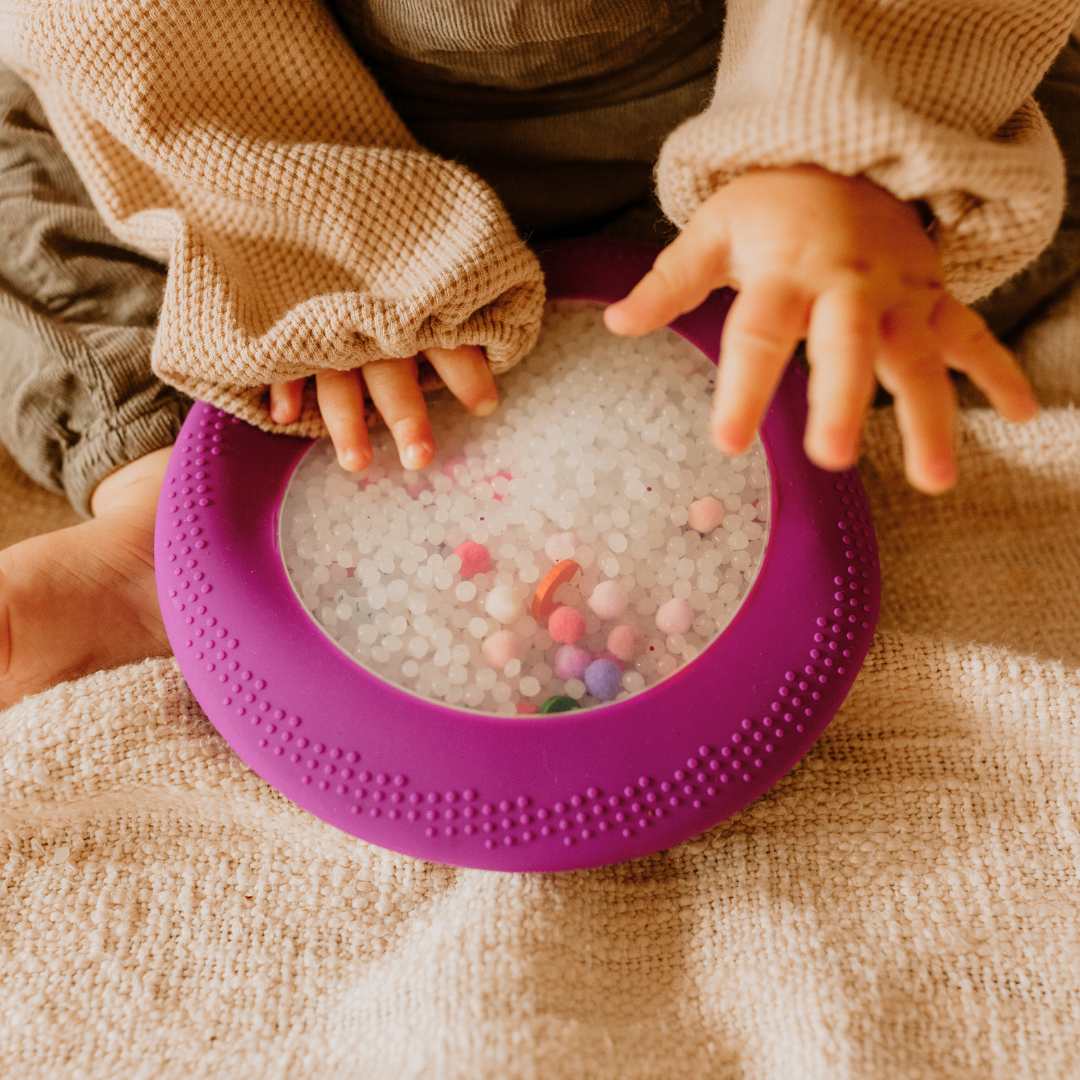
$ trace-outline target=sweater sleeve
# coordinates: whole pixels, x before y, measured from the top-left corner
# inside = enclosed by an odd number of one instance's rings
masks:
[[[703,200],[729,180],[750,169],[812,163],[843,175],[864,175],[903,200],[923,200],[934,215],[933,231],[952,293],[967,302],[986,294],[1037,256],[1053,236],[1064,202],[1064,169],[1056,141],[1031,94],[1065,41],[1080,9],[1077,0],[730,0],[714,98],[706,111],[680,125],[665,142],[657,167],[658,190],[666,214],[681,227]]]
[[[504,371],[528,351],[537,336],[544,298],[541,272],[492,190],[468,170],[427,153],[408,133],[326,10],[317,0],[229,0],[82,0],[16,0],[0,9],[0,57],[32,84],[106,224],[121,239],[170,267],[152,356],[154,370],[168,383],[269,429],[317,435],[322,425],[310,404],[298,425],[273,426],[262,400],[265,383],[305,376],[325,367],[347,369],[377,358],[410,356],[428,346],[482,345],[495,372]]]

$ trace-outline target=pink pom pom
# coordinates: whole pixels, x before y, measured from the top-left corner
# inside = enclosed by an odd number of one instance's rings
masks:
[[[519,701],[516,705],[516,711],[518,715],[530,715],[539,713],[539,708],[535,703],[527,701]]]
[[[521,658],[521,640],[518,634],[511,630],[503,629],[494,633],[483,642],[481,650],[485,658],[494,669],[501,670],[509,661]]]
[[[571,679],[582,679],[586,669],[594,658],[586,651],[576,646],[576,645],[564,645],[556,652],[554,670],[557,677],[564,681]]]
[[[657,627],[666,635],[677,634],[685,634],[691,627],[694,617],[693,609],[685,599],[673,598],[662,605],[658,610],[655,617]]]
[[[598,583],[588,601],[588,605],[601,619],[606,620],[616,619],[622,615],[629,603],[629,598],[626,592],[617,582],[611,580]]]
[[[491,568],[491,559],[488,550],[482,545],[473,541],[466,541],[453,552],[461,559],[461,568],[460,573],[463,579],[468,579],[479,573],[485,573]]]
[[[577,609],[567,606],[561,606],[554,611],[549,619],[547,629],[554,641],[563,644],[575,644],[584,636],[586,629],[585,617]]]
[[[707,496],[690,504],[687,508],[687,521],[691,528],[703,534],[710,532],[721,525],[725,516],[724,508],[720,501],[711,496]]]
[[[647,643],[644,635],[638,628],[628,625],[620,625],[613,628],[608,636],[607,643],[608,649],[615,658],[621,661],[633,661],[644,652]]]

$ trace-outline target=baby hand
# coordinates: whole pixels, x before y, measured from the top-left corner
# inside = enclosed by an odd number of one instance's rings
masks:
[[[347,371],[324,369],[315,375],[318,405],[342,467],[349,471],[361,471],[371,464],[372,451],[364,414],[363,378],[374,403],[395,440],[403,467],[416,471],[429,464],[435,454],[435,443],[423,396],[418,384],[416,358],[369,361],[360,368]],[[476,416],[487,416],[497,408],[498,396],[491,373],[481,348],[464,344],[454,349],[430,348],[423,352],[451,392]],[[270,385],[271,418],[280,425],[294,422],[300,417],[305,379]]]
[[[805,336],[811,371],[805,448],[810,459],[823,468],[838,470],[854,464],[864,419],[875,392],[875,377],[893,397],[904,444],[906,473],[912,485],[929,494],[944,491],[954,483],[956,396],[946,369],[963,371],[980,387],[996,410],[1009,420],[1029,420],[1038,409],[1024,376],[978,315],[945,292],[939,256],[916,210],[866,179],[843,177],[810,165],[744,173],[703,202],[678,238],[657,257],[653,268],[623,301],[608,307],[604,320],[615,334],[646,334],[696,306],[714,289],[728,284],[739,291],[723,330],[718,378],[710,425],[711,440],[721,452],[740,453],[747,448],[797,342]]]

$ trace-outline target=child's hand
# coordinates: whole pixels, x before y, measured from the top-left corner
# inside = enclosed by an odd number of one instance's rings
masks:
[[[418,384],[416,358],[375,361],[369,361],[360,368],[347,371],[326,369],[315,375],[318,405],[342,467],[349,471],[363,471],[372,461],[372,451],[364,414],[363,378],[373,401],[395,439],[402,464],[408,469],[421,469],[432,460],[436,447],[424,399]],[[487,416],[497,408],[498,396],[491,373],[481,348],[464,344],[454,349],[430,348],[423,352],[451,392],[476,416]],[[299,418],[305,379],[270,385],[271,416],[277,424],[290,424]]]
[[[812,166],[750,172],[727,184],[702,203],[679,237],[657,257],[654,268],[625,299],[607,309],[605,321],[613,333],[641,335],[696,307],[714,289],[728,284],[739,290],[723,331],[720,365],[710,427],[712,442],[723,452],[740,453],[748,446],[797,342],[805,336],[811,369],[805,449],[812,461],[827,469],[842,469],[854,463],[866,411],[873,399],[876,377],[893,396],[904,443],[907,477],[915,487],[932,494],[948,489],[955,482],[955,393],[946,368],[966,372],[1007,420],[1029,420],[1038,408],[1009,352],[992,336],[979,316],[945,292],[939,256],[915,209],[866,179],[842,177]]]

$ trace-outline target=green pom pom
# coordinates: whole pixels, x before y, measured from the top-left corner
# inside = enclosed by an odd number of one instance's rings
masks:
[[[541,706],[539,710],[540,714],[561,713],[580,707],[574,699],[564,695],[559,695],[548,698]]]

